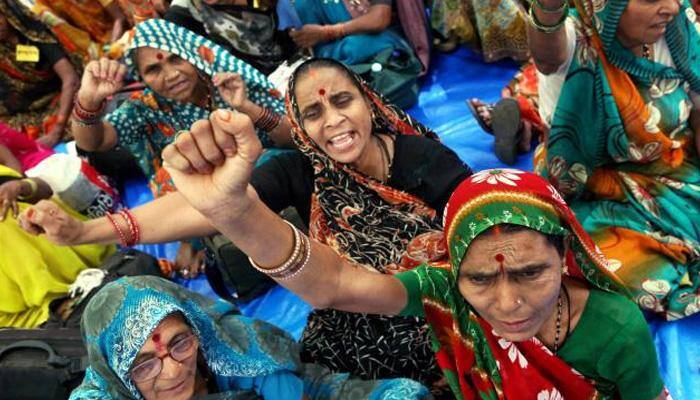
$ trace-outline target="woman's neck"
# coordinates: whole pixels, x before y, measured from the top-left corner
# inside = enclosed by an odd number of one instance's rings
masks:
[[[590,290],[586,284],[580,281],[564,276],[562,278],[562,291],[560,295],[562,298],[562,304],[560,324],[559,341],[556,346],[561,349],[567,337],[576,327],[582,315],[589,296]],[[549,348],[553,350],[557,335],[556,329],[558,314],[558,308],[556,303],[550,316],[542,326],[536,337]]]
[[[352,167],[361,172],[378,180],[382,181],[387,180],[392,158],[393,158],[393,150],[386,142],[383,137],[385,135],[376,135],[372,134],[365,152],[357,161],[352,164]],[[379,141],[383,141],[383,142],[389,151],[389,155],[385,155],[382,145]]]
[[[621,45],[628,50],[638,57],[642,57],[644,54],[644,50],[645,44],[638,41],[627,38],[623,36],[618,35],[617,38]],[[645,45],[648,46],[653,46],[651,45]]]

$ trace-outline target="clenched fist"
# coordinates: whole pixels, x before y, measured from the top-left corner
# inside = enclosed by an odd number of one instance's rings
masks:
[[[256,162],[262,151],[262,145],[255,132],[252,121],[244,114],[227,110],[217,110],[211,114],[209,119],[195,122],[189,131],[181,132],[175,141],[163,150],[164,164],[178,190],[194,208],[211,220],[235,218],[245,211],[251,204],[249,195],[254,191],[249,186],[251,174]]]
[[[126,66],[116,61],[105,58],[89,62],[84,71],[81,82],[81,86],[78,92],[78,99],[81,105],[90,110],[95,110],[99,109],[105,99],[119,91],[124,85],[124,78],[127,72]]]

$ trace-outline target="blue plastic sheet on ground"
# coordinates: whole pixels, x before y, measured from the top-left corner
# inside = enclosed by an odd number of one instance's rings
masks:
[[[482,130],[470,113],[465,100],[476,97],[488,102],[499,100],[501,90],[517,70],[517,66],[509,62],[490,64],[483,63],[479,55],[464,49],[460,49],[451,54],[441,54],[434,57],[430,73],[423,78],[418,104],[409,110],[410,114],[437,132],[443,142],[453,150],[476,171],[488,168],[505,167],[493,154],[493,137]],[[662,376],[675,400],[700,400],[700,314],[693,317],[674,322],[656,321],[650,323],[658,353]],[[280,286],[271,289],[264,295],[248,303],[238,305],[245,315],[271,322],[299,338],[311,307],[298,297]],[[125,196],[127,205],[133,206],[152,200],[150,192],[143,181],[128,183]],[[163,245],[138,245],[141,249],[157,256],[174,259],[178,244],[171,243]],[[191,280],[176,280],[190,289],[209,296],[215,296],[204,277]],[[532,170],[532,153],[519,156],[514,168]]]

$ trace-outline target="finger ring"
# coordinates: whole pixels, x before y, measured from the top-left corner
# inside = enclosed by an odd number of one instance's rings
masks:
[[[180,130],[176,132],[174,139],[175,141],[182,135],[180,134],[188,133],[188,130]]]

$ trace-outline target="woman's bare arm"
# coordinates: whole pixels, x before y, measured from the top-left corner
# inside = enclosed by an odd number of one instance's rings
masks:
[[[141,243],[160,243],[205,236],[217,233],[213,226],[178,193],[171,193],[132,210],[134,216],[140,228]],[[98,218],[86,221],[80,221],[70,216],[52,202],[41,202],[30,211],[26,209],[21,218],[23,228],[33,234],[45,233],[47,238],[56,244],[65,245],[94,244],[112,244],[120,242],[118,235],[107,217]]]
[[[260,200],[255,190],[250,184],[250,178],[256,161],[262,150],[262,146],[254,130],[252,122],[245,114],[219,110],[211,114],[209,120],[201,120],[194,124],[190,131],[181,133],[176,144],[170,145],[163,150],[164,164],[182,196],[202,213],[219,231],[227,236],[262,268],[270,269],[280,265],[291,255],[294,244],[293,230]],[[392,315],[400,312],[408,302],[407,292],[399,280],[391,276],[374,273],[345,261],[329,247],[312,241],[310,258],[304,268],[295,276],[278,282],[299,295],[317,308],[335,308],[347,311],[386,314]]]
[[[5,145],[0,144],[0,164],[8,167],[16,171],[21,174],[23,173],[22,166],[20,162]]]
[[[557,30],[551,33],[544,33],[535,28],[532,23],[528,23],[528,41],[530,50],[534,61],[538,70],[545,75],[553,73],[557,71],[561,65],[565,63],[568,55],[567,51],[568,41],[566,30],[563,25]],[[552,13],[545,13],[537,6],[534,0],[531,5],[533,12],[541,24],[548,26],[554,25],[561,19],[564,12]],[[538,0],[545,7],[551,9],[556,9],[569,0]]]

